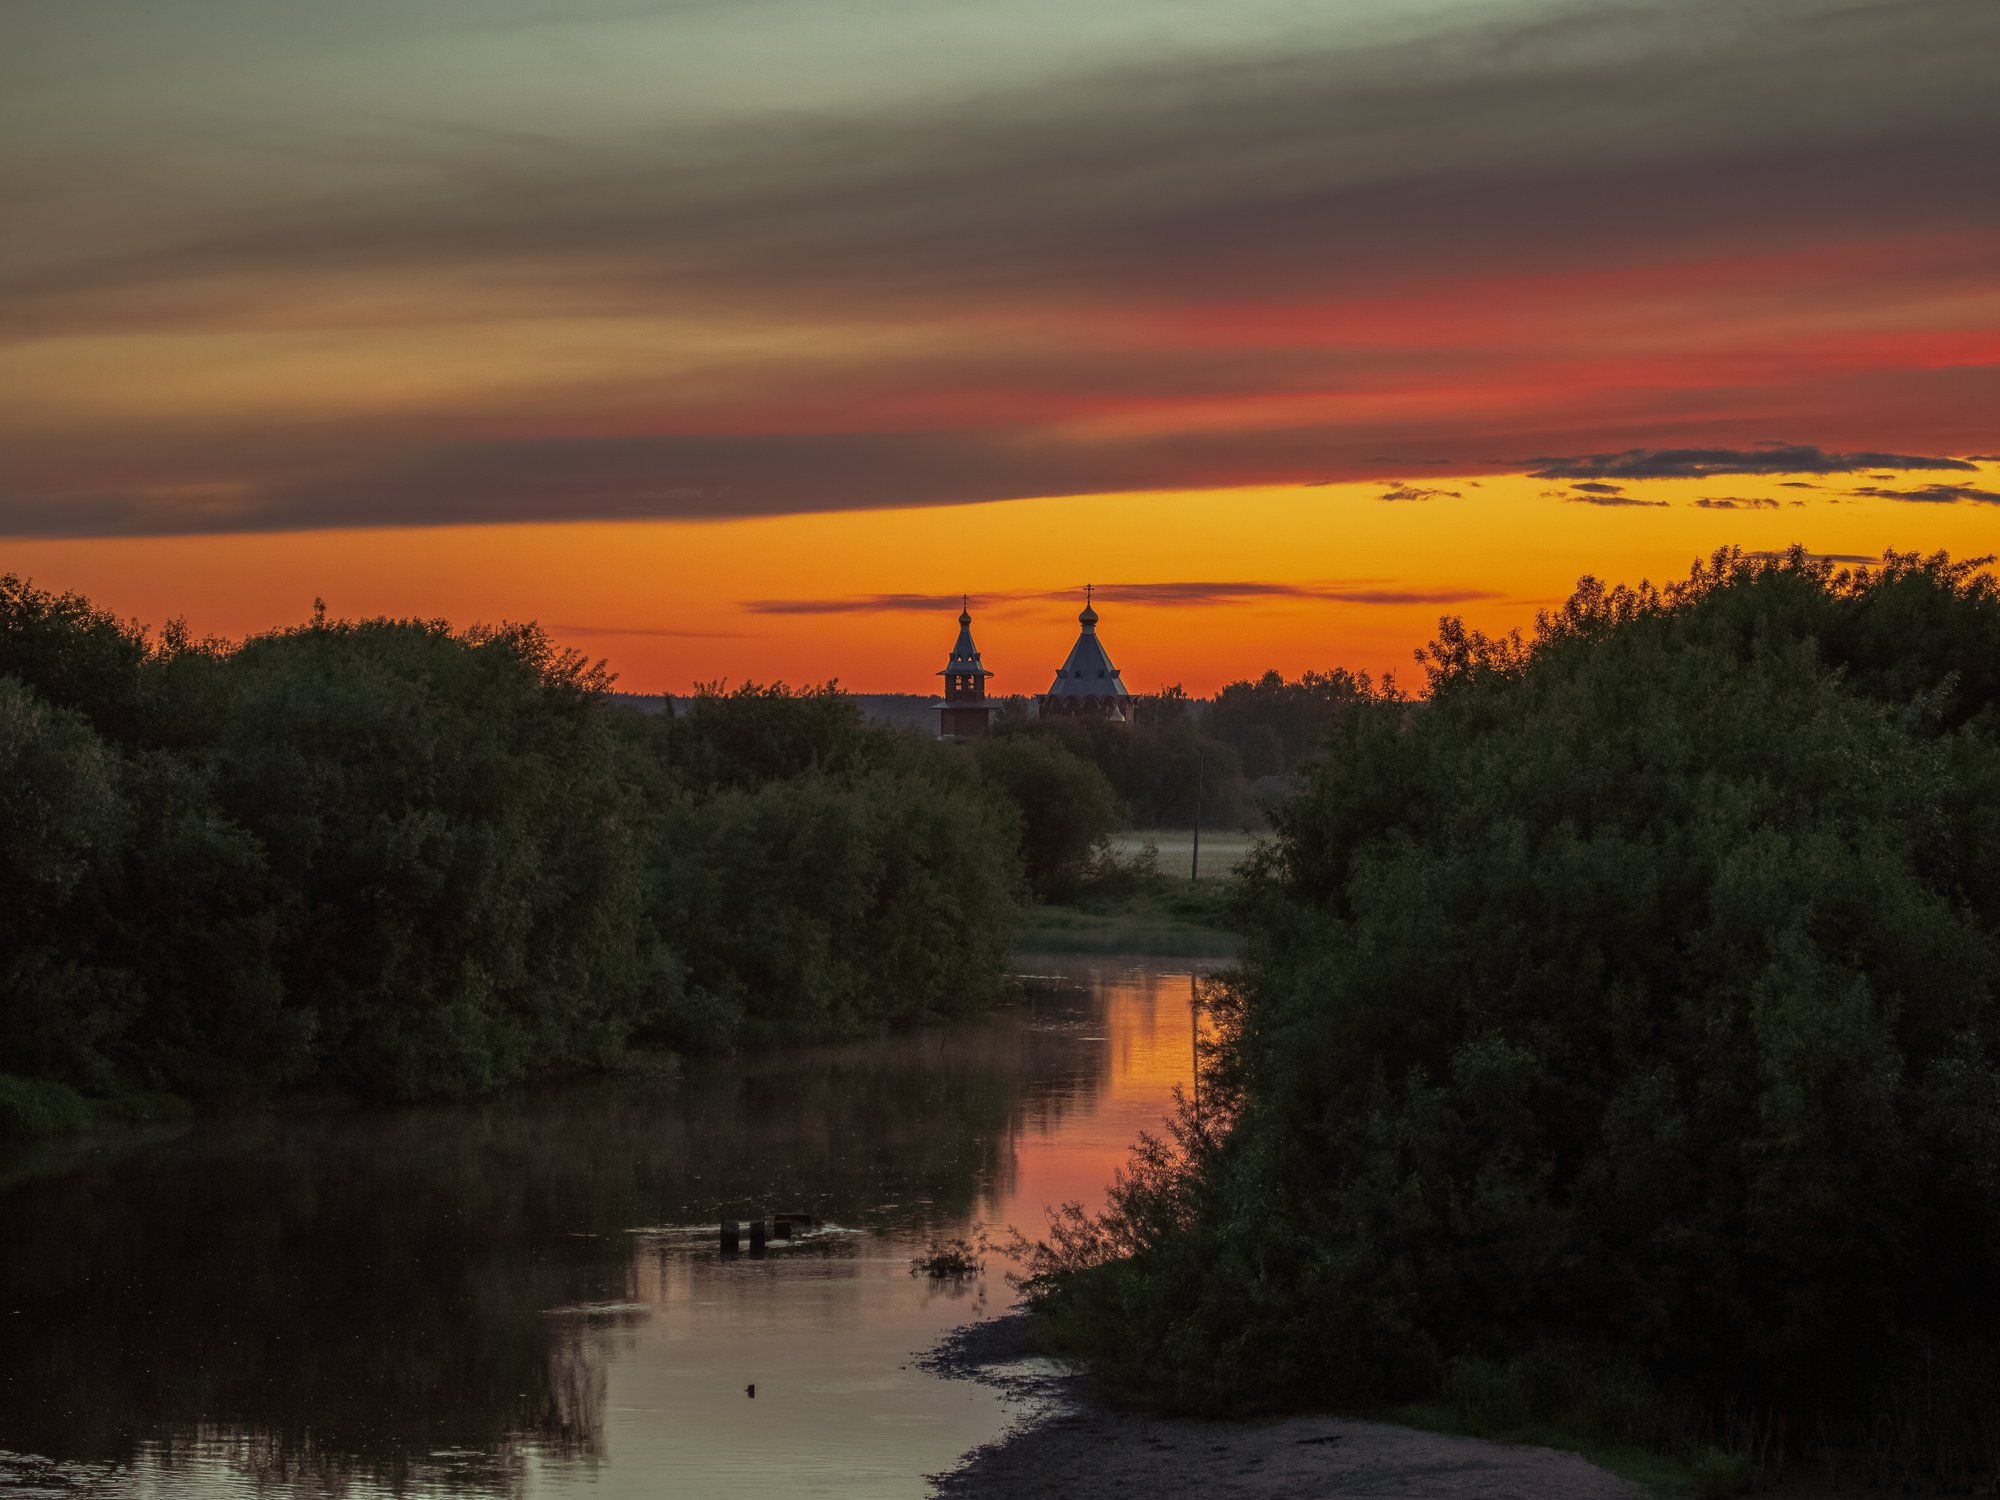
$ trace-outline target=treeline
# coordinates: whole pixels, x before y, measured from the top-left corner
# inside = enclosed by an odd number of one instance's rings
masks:
[[[151,636],[73,596],[55,595],[0,577],[0,1075],[0,1115],[52,1105],[19,1080],[51,1080],[97,1097],[154,1089],[198,1100],[259,1099],[299,1088],[401,1098],[472,1093],[543,1072],[601,1066],[637,1043],[690,1049],[842,1034],[979,1004],[994,994],[1011,942],[1022,885],[1022,810],[972,756],[867,725],[840,693],[751,686],[699,696],[681,717],[647,716],[608,702],[609,675],[531,626],[456,631],[440,621],[314,619],[235,644],[194,639],[178,625]]]
[[[1126,725],[1086,719],[1031,720],[1021,699],[995,724],[998,734],[1049,738],[1102,771],[1127,822],[1142,828],[1190,827],[1198,816],[1207,828],[1262,827],[1269,797],[1260,797],[1254,783],[1262,777],[1290,777],[1325,745],[1341,716],[1394,687],[1376,684],[1368,674],[1337,669],[1288,679],[1273,669],[1257,679],[1229,683],[1210,700],[1193,699],[1177,686],[1155,694],[1135,695]]]
[[[1491,639],[1450,620],[1424,656],[1430,692],[1422,713],[1382,694],[1338,720],[1250,883],[1247,967],[1210,996],[1218,1032],[1197,1116],[1138,1156],[1107,1218],[1063,1221],[1041,1262],[1040,1305],[1116,1379],[1172,1404],[1206,1410],[1423,1400],[1690,1454],[1710,1443],[1776,1462],[1810,1456],[1864,1482],[1992,1484],[2000,1469],[2000,811],[2000,590],[1981,564],[1892,555],[1881,568],[1840,571],[1799,551],[1775,561],[1725,551],[1667,590],[1583,585],[1527,639]]]

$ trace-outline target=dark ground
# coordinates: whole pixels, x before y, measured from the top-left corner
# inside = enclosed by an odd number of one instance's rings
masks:
[[[1329,1417],[1304,1417],[1268,1422],[1205,1422],[1112,1410],[1092,1400],[1082,1377],[1027,1355],[1025,1314],[1012,1314],[956,1331],[923,1360],[938,1373],[995,1384],[1020,1402],[1021,1419],[1007,1437],[972,1452],[958,1468],[933,1478],[939,1500],[1090,1500],[1127,1496],[1155,1500],[1319,1500],[1641,1500],[1648,1492],[1571,1454]]]

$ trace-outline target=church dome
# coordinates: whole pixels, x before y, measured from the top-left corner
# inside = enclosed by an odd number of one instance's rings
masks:
[[[1086,605],[1078,617],[1081,627],[1080,633],[1043,700],[1116,699],[1127,698],[1129,694],[1096,631],[1099,618],[1087,589]]]

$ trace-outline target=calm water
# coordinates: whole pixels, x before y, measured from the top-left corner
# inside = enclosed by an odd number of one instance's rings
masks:
[[[1137,1131],[1156,1126],[1189,1070],[1188,969],[1053,958],[1026,967],[1068,981],[996,1016],[943,1032],[717,1064],[702,1061],[679,1083],[590,1085],[505,1105],[205,1125],[176,1138],[95,1153],[79,1172],[32,1160],[0,1163],[0,1492],[172,1497],[223,1494],[397,1494],[920,1496],[931,1473],[1001,1430],[1007,1415],[985,1387],[919,1372],[910,1359],[946,1328],[1006,1307],[1005,1258],[989,1255],[985,1277],[950,1289],[909,1275],[909,1258],[938,1238],[1043,1226],[1043,1206],[1074,1198],[1095,1205]],[[714,1225],[725,1216],[810,1209],[829,1229],[761,1260],[719,1258]]]

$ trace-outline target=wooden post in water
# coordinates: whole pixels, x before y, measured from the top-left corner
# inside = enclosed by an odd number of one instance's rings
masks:
[[[762,1257],[766,1250],[766,1221],[760,1217],[751,1221],[749,1227],[749,1253],[754,1258]]]
[[[1197,977],[1191,973],[1190,980],[1191,1056],[1192,1066],[1192,1101],[1197,1131],[1201,1125],[1201,1083],[1199,1069],[1199,1003]]]
[[[725,1220],[720,1223],[720,1253],[724,1256],[733,1256],[739,1253],[740,1237],[740,1228],[737,1221]]]
[[[781,1241],[789,1241],[792,1236],[793,1224],[792,1217],[785,1215],[776,1215],[772,1223],[772,1238]]]

